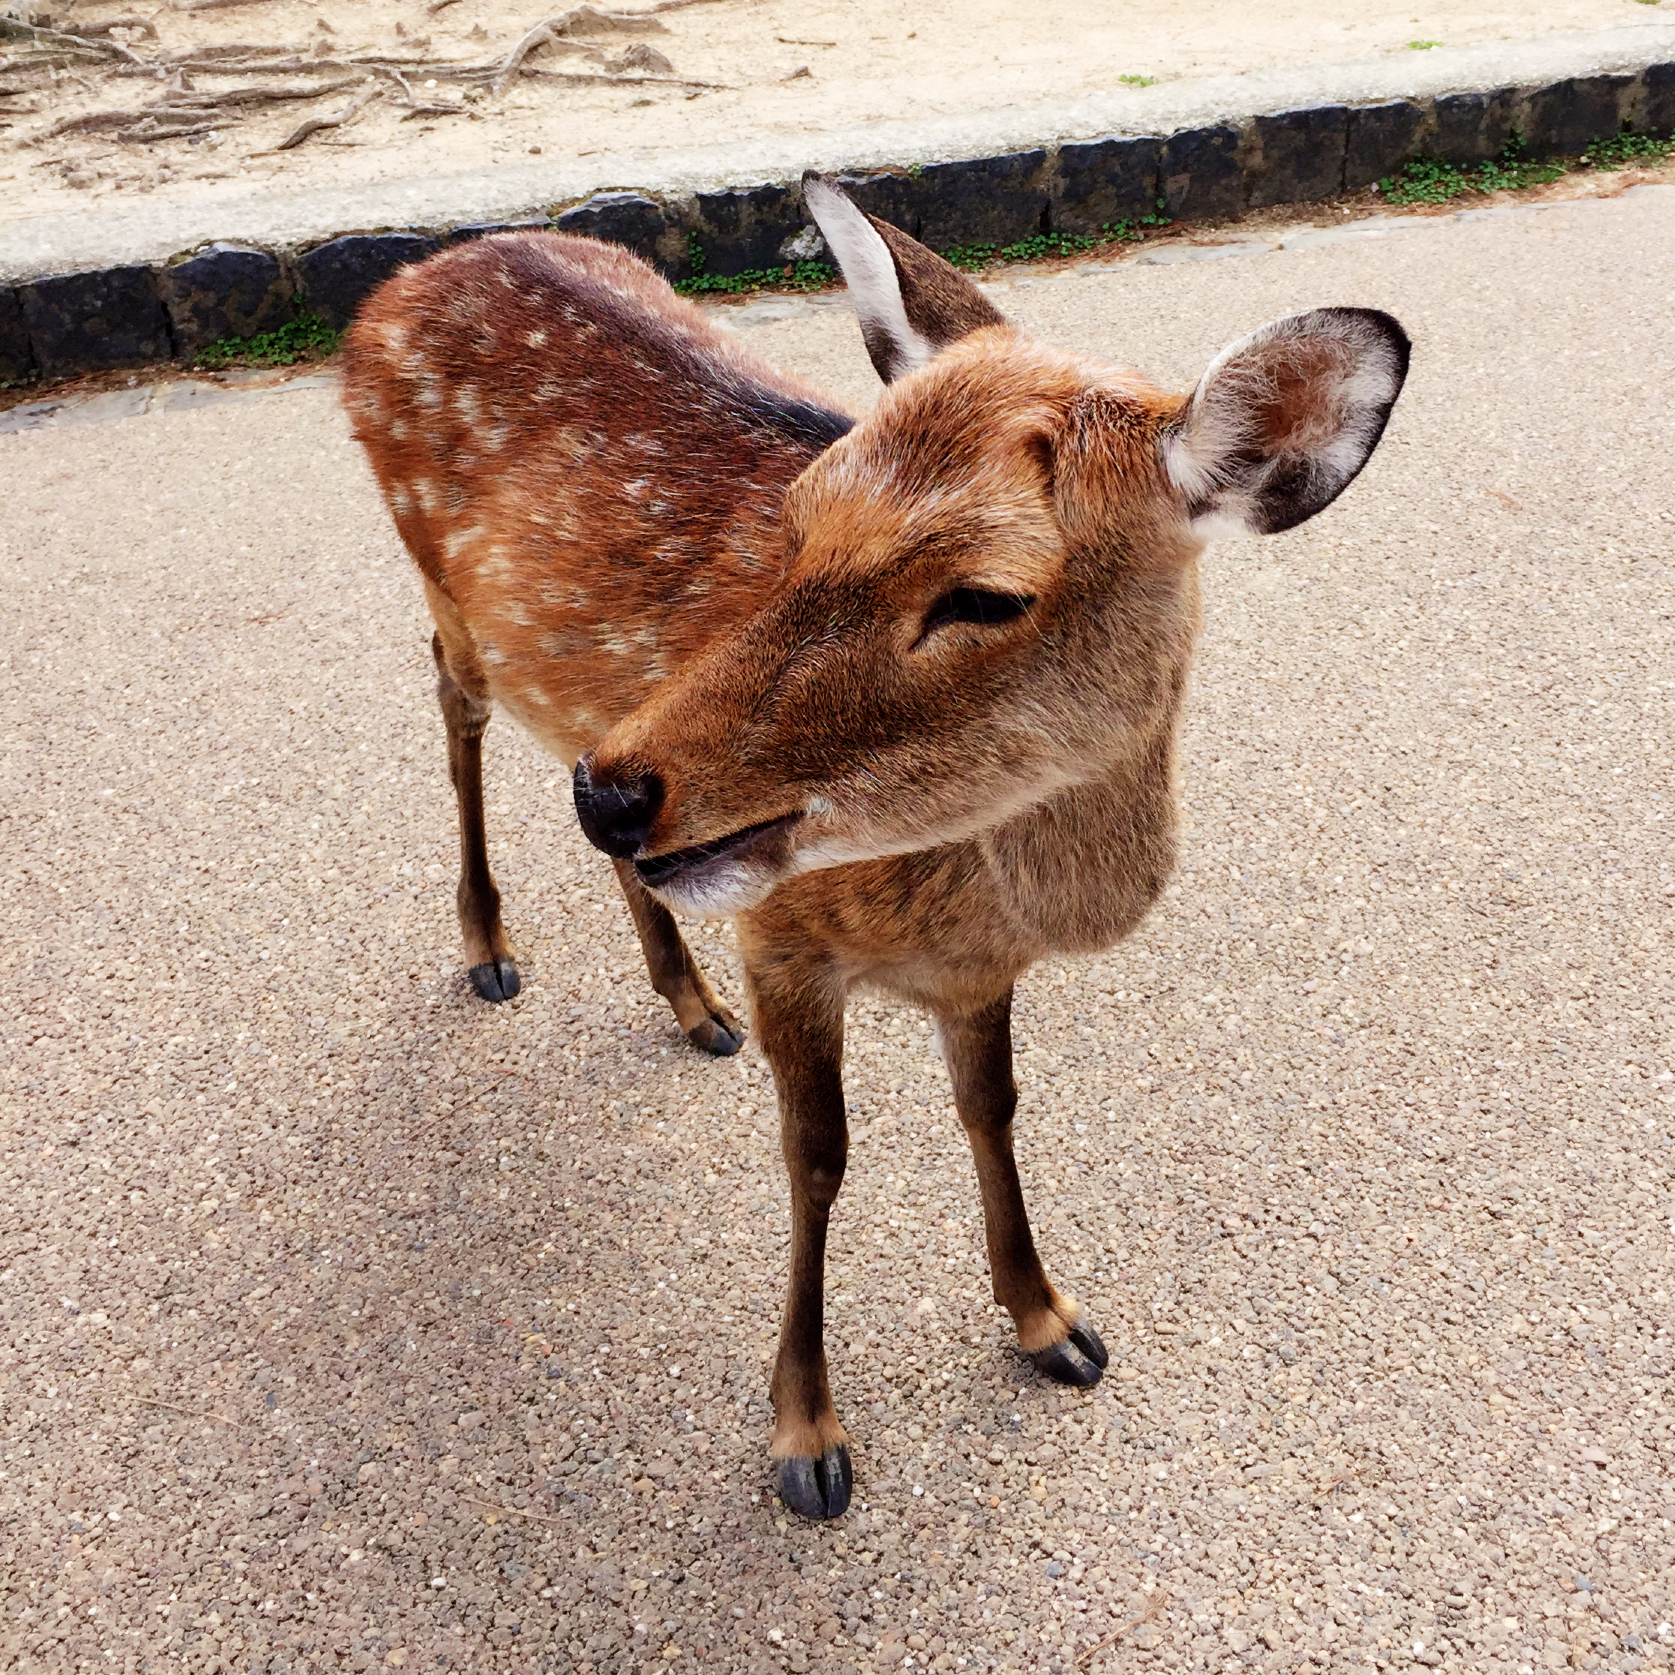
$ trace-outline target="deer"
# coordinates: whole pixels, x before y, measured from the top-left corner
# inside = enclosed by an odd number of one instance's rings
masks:
[[[810,1520],[839,1517],[854,1494],[849,1442],[832,1397],[823,1340],[825,1246],[849,1145],[842,1074],[846,996],[866,988],[929,1013],[976,1169],[993,1295],[1040,1374],[1073,1387],[1096,1383],[1109,1354],[1083,1307],[1051,1282],[1032,1235],[1014,1151],[1013,986],[1038,961],[1106,950],[1134,929],[1157,899],[1176,859],[1176,738],[1200,616],[1199,555],[1213,537],[1284,532],[1325,509],[1355,479],[1380,440],[1407,373],[1411,344],[1396,319],[1372,309],[1327,306],[1272,322],[1224,348],[1187,395],[1162,391],[1137,373],[1041,344],[1006,320],[975,282],[890,223],[863,213],[833,179],[810,173],[801,199],[835,258],[884,390],[861,419],[756,355],[624,248],[544,231],[490,236],[398,271],[366,304],[348,335],[343,400],[427,597],[462,847],[458,907],[471,983],[489,1003],[517,995],[521,982],[486,854],[480,741],[494,707],[505,708],[568,767],[582,833],[612,860],[652,981],[696,1049],[728,1056],[745,1036],[690,954],[674,914],[733,921],[753,1028],[774,1078],[791,1205],[789,1278],[771,1380],[770,1457],[783,1504]]]

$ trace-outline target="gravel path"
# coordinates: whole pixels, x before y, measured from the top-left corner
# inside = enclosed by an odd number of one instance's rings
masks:
[[[0,555],[13,603],[0,626],[0,904],[0,1668],[33,1671],[1014,1669],[1020,1671],[1671,1668],[1675,1631],[1670,872],[1675,194],[1662,192],[1249,260],[1094,271],[1016,284],[1004,306],[1045,333],[1185,382],[1229,336],[1319,301],[1391,307],[1416,337],[1415,374],[1374,464],[1341,504],[1294,535],[1219,549],[1185,756],[1192,838],[1178,881],[1143,932],[1105,958],[1037,970],[1020,990],[1021,1150],[1042,1248],[1112,1347],[1111,1376],[1088,1395],[1045,1387],[1014,1353],[987,1297],[976,1192],[923,1018],[859,1005],[849,1080],[857,1142],[834,1225],[829,1334],[839,1407],[856,1436],[858,1510],[830,1529],[787,1522],[769,1494],[765,1392],[787,1233],[770,1091],[759,1055],[700,1062],[648,987],[610,874],[575,831],[564,774],[501,722],[489,733],[490,836],[528,989],[492,1011],[464,987],[453,916],[454,820],[417,588],[328,389],[0,437]],[[871,383],[851,320],[831,309],[757,328],[753,341],[859,401]],[[723,930],[694,940],[730,996],[739,986]]]

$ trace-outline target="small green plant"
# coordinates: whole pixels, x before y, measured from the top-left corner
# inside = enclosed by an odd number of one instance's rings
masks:
[[[325,359],[337,349],[341,334],[316,314],[305,311],[277,330],[245,338],[231,337],[220,339],[199,352],[192,365],[201,370],[217,370],[236,365],[267,367],[290,365],[307,360]],[[293,300],[299,310],[303,300],[300,296]]]
[[[1557,181],[1568,171],[1569,164],[1562,161],[1539,163],[1529,160],[1522,137],[1515,132],[1504,145],[1499,159],[1482,164],[1476,172],[1476,189],[1485,193],[1501,190],[1514,190]]]
[[[810,261],[795,261],[772,269],[750,270],[730,277],[707,272],[707,256],[695,235],[688,240],[689,259],[693,270],[690,278],[677,282],[674,287],[677,293],[688,296],[708,294],[738,295],[760,290],[818,291],[834,284],[839,277],[836,269],[825,263]]]
[[[1472,189],[1464,172],[1455,166],[1422,157],[1406,164],[1397,176],[1385,178],[1379,182],[1379,189],[1386,202],[1393,206],[1404,207],[1419,204],[1443,204]]]
[[[1060,232],[1037,234],[1004,246],[986,243],[951,248],[941,253],[950,264],[965,271],[976,271],[997,262],[1027,262],[1080,255],[1111,243],[1137,241],[1144,236],[1140,228],[1169,226],[1170,219],[1162,214],[1164,199],[1157,199],[1157,212],[1146,215],[1133,222],[1126,219],[1105,225],[1097,235],[1082,235]]]
[[[1421,51],[1427,51],[1442,46],[1443,42],[1435,40],[1411,40],[1405,44],[1410,50]]]
[[[1503,190],[1515,190],[1559,180],[1569,169],[1565,161],[1537,162],[1528,159],[1521,136],[1513,135],[1506,143],[1499,158],[1471,170],[1423,157],[1406,164],[1398,175],[1381,180],[1378,187],[1386,202],[1397,208],[1421,204],[1439,205],[1470,192],[1485,194]]]
[[[1081,254],[1096,247],[1102,241],[1095,237],[1062,233],[1036,234],[1006,246],[985,243],[951,248],[943,252],[945,259],[956,268],[968,271],[980,269],[996,261],[1023,262]]]
[[[1157,78],[1149,76],[1136,74],[1127,74],[1116,77],[1120,84],[1137,87],[1148,87],[1156,84]]]
[[[1618,169],[1638,163],[1656,163],[1665,160],[1675,149],[1675,135],[1662,140],[1650,135],[1638,135],[1626,129],[1615,136],[1597,139],[1590,143],[1583,154],[1583,164],[1598,169]]]

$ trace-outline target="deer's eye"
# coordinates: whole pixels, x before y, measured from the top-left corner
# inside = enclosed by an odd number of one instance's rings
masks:
[[[934,604],[925,617],[921,639],[950,623],[968,623],[987,626],[1008,623],[1025,614],[1034,603],[1034,596],[962,587],[953,588]]]

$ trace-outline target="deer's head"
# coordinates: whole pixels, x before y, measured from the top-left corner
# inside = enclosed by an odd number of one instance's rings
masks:
[[[872,412],[807,467],[784,499],[785,574],[766,601],[619,723],[576,769],[577,812],[595,845],[632,861],[645,884],[677,908],[726,914],[754,905],[786,877],[821,867],[934,847],[984,833],[1063,789],[1165,748],[1196,623],[1196,555],[1214,533],[1283,531],[1322,510],[1354,479],[1378,442],[1407,370],[1409,340],[1387,314],[1329,308],[1277,321],[1226,348],[1186,398],[1164,394],[1140,379],[1036,344],[1005,322],[974,284],[900,231],[863,215],[833,183],[809,176],[804,196],[845,274],[873,363],[890,386]]]

